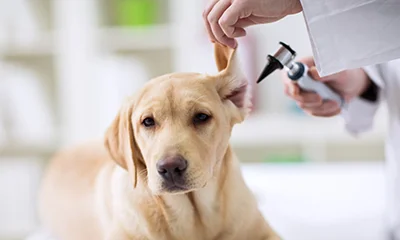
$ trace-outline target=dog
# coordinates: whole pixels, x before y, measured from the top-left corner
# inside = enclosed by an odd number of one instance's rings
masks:
[[[229,144],[232,127],[245,120],[251,110],[251,96],[248,82],[240,70],[236,50],[214,43],[214,52],[218,73],[211,75],[196,73],[172,73],[152,79],[135,95],[127,99],[106,132],[104,141],[86,143],[72,148],[61,150],[54,156],[45,174],[40,193],[39,210],[43,225],[48,229],[60,240],[245,240],[276,240],[281,239],[260,212],[255,198],[242,177],[239,162]]]

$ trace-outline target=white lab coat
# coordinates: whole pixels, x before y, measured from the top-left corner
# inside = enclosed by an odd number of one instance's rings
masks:
[[[345,120],[347,130],[352,134],[360,134],[370,129],[373,125],[374,116],[380,104],[387,104],[389,117],[389,128],[386,143],[387,183],[387,224],[389,239],[400,240],[400,0],[301,0],[303,11],[313,50],[316,65],[320,75],[325,76],[346,69],[362,67],[370,77],[380,88],[380,99],[375,103],[368,102],[359,98],[353,99],[342,113]]]
[[[309,33],[311,43],[313,47],[313,53],[318,71],[321,76],[325,76],[346,69],[355,68],[381,63],[400,58],[400,0],[300,0],[303,7],[303,12]]]
[[[400,59],[386,63],[365,67],[364,69],[372,80],[380,87],[379,100],[375,103],[368,102],[359,98],[352,100],[342,114],[346,123],[346,129],[352,134],[360,134],[372,128],[374,116],[380,104],[387,104],[389,119],[388,125],[389,129],[386,144],[387,193],[387,224],[388,232],[393,235],[393,239],[400,240]]]

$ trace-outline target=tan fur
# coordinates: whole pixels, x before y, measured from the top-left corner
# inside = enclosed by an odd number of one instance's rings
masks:
[[[165,75],[149,81],[137,95],[128,99],[106,133],[104,144],[96,142],[61,151],[55,156],[46,173],[40,195],[40,211],[44,226],[51,230],[59,240],[174,240],[275,240],[279,239],[258,210],[256,200],[242,178],[239,163],[229,145],[230,134],[233,126],[243,121],[250,110],[250,99],[247,81],[241,74],[235,51],[221,45],[215,45],[215,57],[219,73],[214,76],[192,73],[177,73]],[[157,162],[163,158],[176,154],[182,156],[189,162],[185,175],[187,189],[176,192],[171,192],[163,187],[163,181],[156,169]],[[211,116],[209,120],[200,124],[192,122],[197,113],[205,113]],[[144,127],[142,121],[147,117],[153,117],[156,123],[155,127]]]

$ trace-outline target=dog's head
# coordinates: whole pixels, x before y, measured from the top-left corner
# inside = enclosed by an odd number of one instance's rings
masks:
[[[182,193],[205,187],[208,181],[214,177],[228,147],[230,135],[233,125],[242,121],[248,115],[251,106],[249,86],[247,81],[243,76],[239,68],[235,50],[217,44],[214,49],[216,62],[219,72],[212,76],[195,73],[176,73],[161,76],[150,81],[144,86],[138,94],[126,102],[108,130],[106,136],[105,144],[114,160],[122,167],[128,170],[136,187],[137,181],[141,181],[149,187],[153,194],[174,193]]]

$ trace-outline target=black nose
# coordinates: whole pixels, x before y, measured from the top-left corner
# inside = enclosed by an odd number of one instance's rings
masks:
[[[173,182],[177,180],[181,180],[183,174],[187,168],[187,160],[180,156],[172,156],[163,159],[159,161],[158,162],[156,166],[159,174],[166,180]]]

